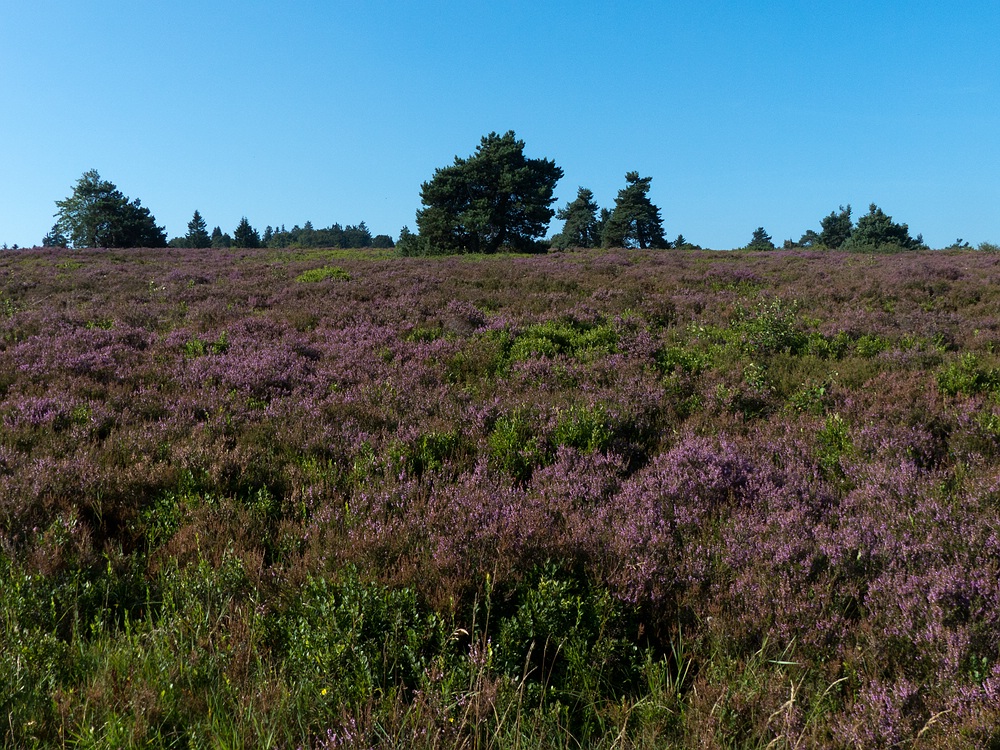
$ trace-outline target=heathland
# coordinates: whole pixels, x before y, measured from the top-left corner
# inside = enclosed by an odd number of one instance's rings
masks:
[[[388,250],[44,250],[0,253],[0,732],[9,747],[553,748],[590,747],[996,747],[1000,741],[1000,270],[996,254],[966,250],[885,255],[797,250],[758,252],[587,250],[531,256],[398,257]]]

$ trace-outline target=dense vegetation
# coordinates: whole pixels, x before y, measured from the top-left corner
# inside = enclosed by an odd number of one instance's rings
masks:
[[[913,253],[892,256],[806,251],[731,253],[590,250],[537,256],[396,257],[374,251],[165,250],[27,251],[0,255],[0,729],[8,747],[797,747],[998,746],[1000,719],[1000,276],[992,253]]]

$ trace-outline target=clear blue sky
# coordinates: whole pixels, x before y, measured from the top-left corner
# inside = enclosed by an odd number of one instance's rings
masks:
[[[53,223],[54,202],[67,196],[82,173],[92,167],[151,210],[170,237],[183,234],[194,210],[230,233],[244,214],[254,226],[367,222],[373,233],[397,234],[404,223],[413,228],[420,184],[457,155],[471,155],[484,133],[515,130],[530,156],[551,158],[566,171],[557,189],[558,207],[575,197],[578,185],[591,188],[601,206],[610,206],[630,169],[652,177],[651,199],[661,208],[667,233],[718,249],[743,245],[760,224],[778,241],[800,235],[841,204],[851,203],[857,218],[872,201],[937,247],[961,237],[971,242],[1000,242],[1000,7],[997,0],[855,2],[819,0],[656,2],[423,1],[317,2],[34,0],[0,5],[0,244],[36,245]]]

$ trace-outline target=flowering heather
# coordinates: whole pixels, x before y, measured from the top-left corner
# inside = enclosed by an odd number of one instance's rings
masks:
[[[991,254],[973,252],[917,252],[888,256],[811,252],[584,251],[525,257],[398,258],[366,251],[166,250],[152,251],[24,251],[0,255],[0,686],[5,746],[478,747],[526,746],[996,747],[1000,739],[1000,273]]]

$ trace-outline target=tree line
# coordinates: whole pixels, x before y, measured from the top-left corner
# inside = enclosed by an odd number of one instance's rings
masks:
[[[372,235],[365,223],[316,229],[311,222],[291,228],[267,226],[261,234],[244,216],[231,234],[216,226],[210,233],[200,212],[196,209],[184,235],[169,240],[150,212],[139,200],[131,200],[94,170],[84,173],[68,198],[57,202],[56,222],[42,242],[47,246],[86,247],[181,247],[188,248],[323,247],[396,248],[400,255],[428,255],[454,253],[543,252],[551,248],[623,247],[644,249],[699,248],[679,233],[673,241],[666,238],[661,211],[648,197],[652,178],[630,170],[611,207],[599,207],[590,188],[579,187],[576,198],[557,210],[553,208],[555,186],[565,173],[552,159],[526,157],[523,142],[510,132],[485,135],[473,154],[438,169],[420,188],[421,207],[416,214],[416,233],[404,225],[396,242],[388,235]],[[850,205],[840,207],[819,221],[819,230],[809,229],[797,240],[784,240],[783,248],[819,248],[837,250],[893,251],[926,249],[922,236],[911,237],[907,223],[897,223],[873,202],[855,224]],[[756,228],[744,250],[771,250],[777,247],[763,226]],[[561,231],[545,240],[552,217],[563,222]],[[970,247],[960,239],[950,247]],[[985,242],[980,249],[1000,249]]]
[[[231,234],[217,226],[209,233],[205,219],[196,208],[188,225],[186,234],[168,241],[164,227],[158,226],[152,214],[138,199],[132,201],[120,191],[114,183],[103,179],[96,170],[88,170],[77,182],[70,196],[57,202],[56,222],[43,239],[42,246],[50,247],[94,248],[157,247],[199,248],[316,247],[360,248],[369,247],[391,248],[395,244],[389,235],[373,235],[363,221],[356,225],[342,226],[336,223],[327,228],[317,229],[308,220],[302,228],[296,225],[290,230],[267,226],[261,234],[244,215]]]
[[[599,247],[650,248],[699,248],[679,234],[674,241],[666,240],[660,208],[649,199],[651,179],[633,171],[625,173],[625,187],[618,191],[613,207],[600,209],[590,188],[579,187],[576,198],[557,211],[552,209],[554,187],[564,172],[550,160],[525,158],[523,142],[510,130],[502,136],[494,132],[483,138],[475,153],[467,158],[456,157],[453,164],[439,169],[421,188],[422,207],[416,214],[417,234],[404,227],[397,247],[402,254],[426,254],[458,252],[494,252],[501,248],[524,252],[553,247],[558,249]],[[927,248],[921,235],[911,237],[907,225],[896,222],[874,203],[854,225],[849,204],[821,220],[820,231],[807,230],[798,241],[786,240],[783,247],[889,251]],[[755,229],[745,249],[770,250],[777,246],[763,227]],[[553,215],[564,223],[561,231],[546,244],[539,241]]]

